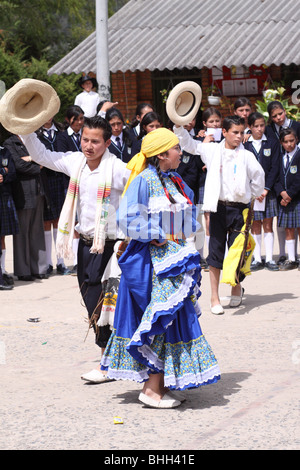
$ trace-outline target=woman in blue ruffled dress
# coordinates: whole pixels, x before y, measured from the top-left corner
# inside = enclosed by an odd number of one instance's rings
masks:
[[[199,323],[200,309],[198,303],[201,276],[200,259],[198,252],[187,239],[197,230],[196,209],[192,202],[193,194],[190,189],[173,170],[177,168],[180,162],[181,152],[178,139],[174,133],[164,128],[160,128],[149,133],[143,140],[141,151],[127,164],[131,172],[118,213],[118,222],[125,235],[131,239],[125,253],[118,259],[122,274],[119,289],[112,334],[101,361],[101,370],[107,370],[107,378],[119,380],[133,380],[144,385],[138,399],[147,406],[158,408],[172,408],[180,405],[181,401],[172,395],[172,390],[183,390],[217,382],[220,377],[220,371],[215,357],[201,330]]]

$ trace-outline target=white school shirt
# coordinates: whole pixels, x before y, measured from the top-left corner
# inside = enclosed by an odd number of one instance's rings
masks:
[[[250,136],[248,140],[250,143],[251,141],[257,153],[259,153],[261,148],[262,142],[263,141],[267,140],[267,139],[264,133],[261,140],[255,140],[253,137],[253,135]]]
[[[113,141],[114,142],[117,147],[118,145],[117,141],[117,137],[119,138],[121,147],[122,147],[123,143],[123,132],[121,132],[119,136],[116,136],[112,135],[111,137],[111,141]]]
[[[93,238],[95,225],[95,219],[97,200],[97,193],[99,182],[99,176],[101,169],[101,161],[99,165],[95,170],[91,171],[86,163],[83,169],[80,180],[77,210],[78,223],[75,227],[78,233]],[[83,157],[83,152],[53,152],[49,150],[40,142],[35,133],[19,137],[21,137],[33,161],[53,170],[64,173],[68,176],[72,176],[72,169],[74,166],[74,159]],[[128,178],[131,172],[126,168],[126,164],[112,154],[110,154],[114,160],[112,176],[112,183],[110,199],[110,204],[107,221],[108,223],[107,237],[114,239],[117,238],[124,238],[122,231],[117,227],[116,218],[116,214],[122,194]],[[105,150],[109,153],[108,149]]]
[[[87,117],[92,117],[96,115],[97,113],[97,106],[101,100],[99,94],[93,91],[88,92],[84,90],[84,91],[75,97],[75,99],[74,104],[80,106],[84,112],[84,116]]]
[[[48,132],[51,131],[51,138],[53,138],[54,133],[58,131],[57,127],[52,123],[51,127],[49,128],[47,128],[43,127],[42,130],[43,134],[48,138]]]

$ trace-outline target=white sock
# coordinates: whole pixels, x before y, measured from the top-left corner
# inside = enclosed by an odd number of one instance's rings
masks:
[[[49,265],[53,266],[52,257],[52,235],[51,230],[44,232],[45,237],[46,255],[46,261],[47,265]]]
[[[264,233],[264,241],[266,256],[266,262],[269,262],[273,260],[273,255],[274,237],[274,233],[272,232],[267,232],[269,233]]]
[[[54,244],[56,247],[57,232],[57,228],[53,228],[53,236]],[[58,258],[57,256],[57,265],[61,265],[60,264],[64,266],[64,259],[62,258]]]
[[[210,237],[209,235],[205,235],[205,239],[207,248],[209,247],[209,243]]]
[[[295,240],[286,240],[286,247],[289,261],[295,261]]]
[[[285,228],[283,227],[278,227],[277,225],[277,234],[279,246],[279,257],[284,256],[285,256]]]
[[[73,263],[75,267],[77,264],[77,255],[79,242],[79,238],[73,238],[72,244],[72,248],[74,253],[74,258]]]
[[[262,238],[261,234],[253,234],[253,236],[255,243],[255,247],[253,255],[255,261],[259,262],[263,261],[261,259],[261,244]]]
[[[2,249],[1,262],[1,267],[2,273],[3,273],[7,272],[5,270],[5,261],[6,249]]]

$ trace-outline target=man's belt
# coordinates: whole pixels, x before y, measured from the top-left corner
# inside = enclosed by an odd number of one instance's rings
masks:
[[[239,208],[244,208],[248,207],[247,204],[241,203],[240,202],[226,201],[218,200],[218,203],[222,205],[227,206]]]
[[[80,239],[84,242],[86,246],[92,246],[94,238],[92,237],[86,236],[82,234],[80,234]],[[116,242],[120,240],[121,239],[108,239],[108,237],[105,241],[105,245],[114,245]],[[123,239],[122,241],[124,241]]]
[[[80,239],[86,244],[84,245],[91,246],[92,246],[93,242],[93,237],[89,237],[82,234],[80,234]]]

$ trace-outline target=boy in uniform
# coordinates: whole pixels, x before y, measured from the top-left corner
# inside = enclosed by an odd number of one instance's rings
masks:
[[[225,313],[220,302],[219,293],[220,272],[223,266],[227,237],[228,235],[228,247],[230,247],[244,224],[243,210],[247,208],[252,198],[259,197],[263,191],[265,182],[264,171],[252,153],[245,149],[242,144],[244,136],[245,122],[241,117],[235,115],[226,117],[223,122],[223,131],[224,139],[219,143],[203,143],[192,139],[184,128],[174,125],[174,132],[179,138],[182,149],[190,153],[200,155],[207,168],[207,173],[204,194],[203,211],[210,212],[210,230],[209,253],[207,260],[209,266],[211,289],[211,312],[216,315]],[[236,286],[232,287],[230,305],[232,307],[238,307],[242,302],[243,290],[239,282]]]

